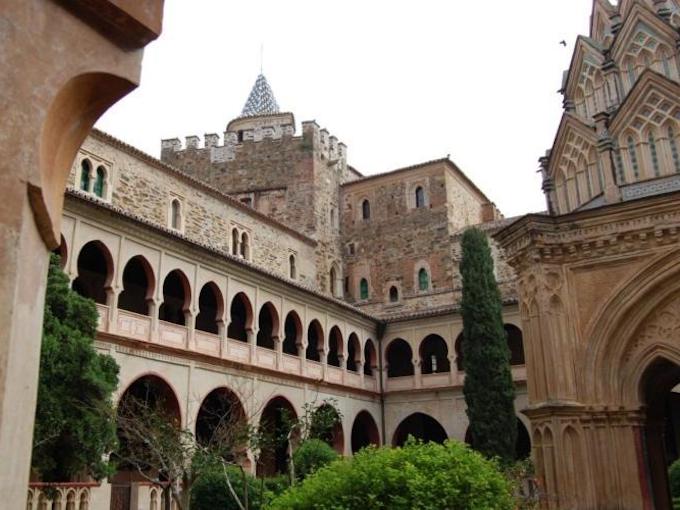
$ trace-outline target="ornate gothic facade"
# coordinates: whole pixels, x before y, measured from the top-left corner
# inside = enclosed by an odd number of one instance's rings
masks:
[[[590,37],[580,37],[562,87],[565,111],[552,148],[541,161],[549,214],[527,215],[495,235],[517,273],[520,312],[525,333],[529,406],[523,412],[530,418],[534,460],[544,490],[544,508],[671,509],[666,467],[678,456],[680,425],[678,396],[673,390],[680,382],[680,336],[678,326],[680,251],[677,234],[680,217],[680,71],[679,48],[680,4],[673,0],[621,0],[616,7],[605,0],[594,0]]]

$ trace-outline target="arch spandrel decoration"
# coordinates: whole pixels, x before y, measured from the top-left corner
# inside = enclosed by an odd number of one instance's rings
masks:
[[[674,250],[659,257],[625,282],[601,310],[595,319],[584,333],[584,337],[589,339],[584,355],[584,388],[591,388],[591,393],[596,402],[615,403],[626,407],[637,408],[643,404],[639,393],[640,381],[645,370],[653,361],[661,357],[680,364],[680,263],[680,250]]]

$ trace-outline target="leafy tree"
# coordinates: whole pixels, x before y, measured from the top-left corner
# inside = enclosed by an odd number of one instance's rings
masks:
[[[316,471],[320,468],[338,459],[339,457],[338,453],[326,442],[320,439],[316,439],[312,438],[305,441],[296,449],[293,455],[293,460],[296,470],[296,476],[300,481]]]
[[[516,508],[512,493],[512,484],[506,480],[494,461],[488,460],[459,442],[448,441],[443,445],[432,443],[425,444],[409,440],[403,448],[381,448],[369,447],[360,451],[351,458],[336,461],[313,474],[272,501],[268,508],[272,510],[340,509],[349,510],[361,510],[369,508],[387,508],[391,510],[423,510],[492,508],[496,510],[510,510]]]
[[[673,498],[680,498],[680,459],[672,463],[669,469],[669,476],[670,488]]]
[[[498,456],[506,462],[514,461],[517,427],[514,406],[515,393],[509,364],[510,355],[502,318],[502,302],[493,271],[493,261],[486,235],[478,229],[472,228],[465,231],[462,238],[462,259],[460,267],[463,281],[462,298],[463,338],[463,356],[465,363],[464,393],[466,402],[473,447],[488,457]]]
[[[46,293],[37,404],[32,455],[32,468],[41,479],[48,482],[67,481],[84,476],[101,479],[113,471],[105,456],[116,445],[116,431],[112,411],[112,394],[118,383],[118,366],[112,357],[96,353],[93,343],[97,322],[97,312],[93,301],[82,297],[70,289],[68,279],[59,266],[59,258],[54,254],[50,261]]]

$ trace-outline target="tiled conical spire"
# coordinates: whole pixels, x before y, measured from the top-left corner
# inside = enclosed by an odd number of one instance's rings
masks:
[[[279,113],[279,108],[271,88],[263,74],[259,74],[253,87],[246,103],[241,113],[242,117],[274,114]]]

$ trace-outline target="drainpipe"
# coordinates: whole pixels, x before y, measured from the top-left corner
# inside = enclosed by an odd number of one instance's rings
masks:
[[[376,331],[378,343],[378,368],[380,377],[379,380],[380,398],[381,420],[381,429],[383,441],[383,446],[387,443],[385,423],[385,406],[383,380],[383,359],[382,340],[387,327],[387,322],[378,322]]]

